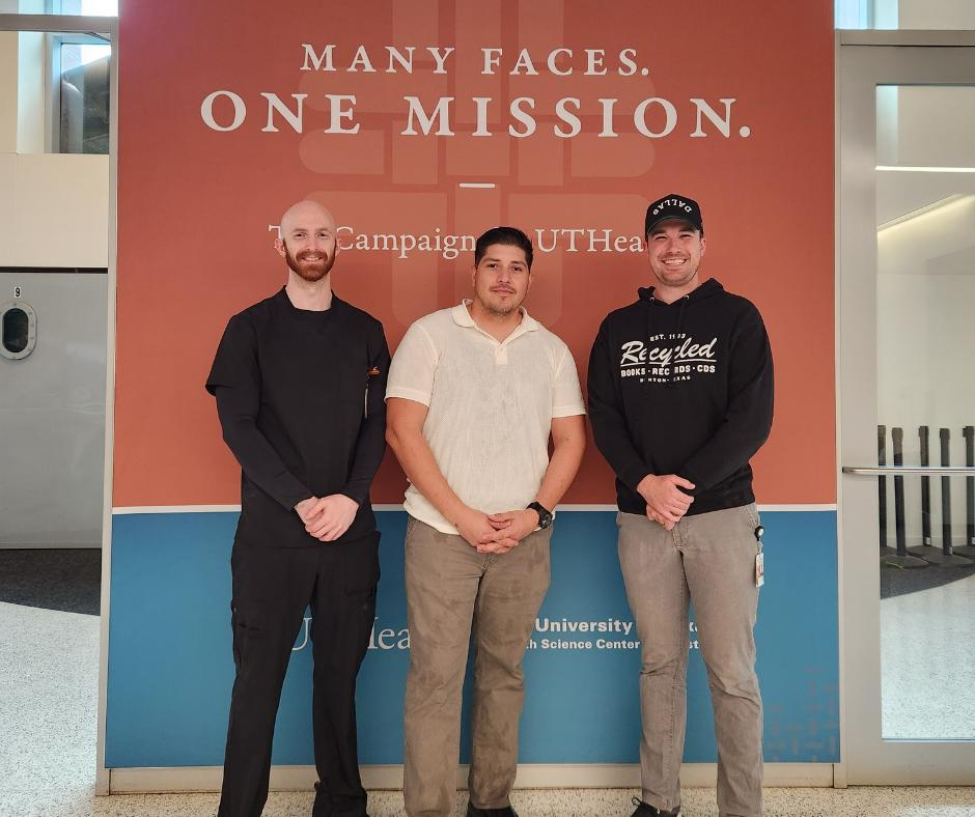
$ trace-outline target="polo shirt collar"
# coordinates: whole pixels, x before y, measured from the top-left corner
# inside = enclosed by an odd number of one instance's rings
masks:
[[[460,304],[452,308],[451,312],[454,322],[460,326],[480,330],[469,311],[468,305],[473,302],[469,299],[463,299]],[[512,335],[526,332],[535,331],[540,328],[540,324],[528,314],[527,310],[523,307],[518,307],[523,319]]]

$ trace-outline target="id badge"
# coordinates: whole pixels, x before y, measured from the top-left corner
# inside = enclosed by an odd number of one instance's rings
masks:
[[[760,589],[765,583],[764,575],[764,553],[761,547],[762,543],[761,538],[764,533],[764,528],[760,525],[755,528],[754,533],[759,546],[759,551],[756,556],[755,561],[755,586]]]

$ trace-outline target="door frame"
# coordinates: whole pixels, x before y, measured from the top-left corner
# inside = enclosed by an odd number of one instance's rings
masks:
[[[971,785],[975,780],[975,741],[885,740],[881,737],[880,574],[877,547],[879,524],[875,511],[877,495],[876,477],[846,473],[845,468],[876,466],[877,322],[876,277],[876,116],[875,89],[878,84],[913,85],[975,85],[975,32],[841,31],[836,37],[836,325],[838,485],[841,717],[841,785]]]

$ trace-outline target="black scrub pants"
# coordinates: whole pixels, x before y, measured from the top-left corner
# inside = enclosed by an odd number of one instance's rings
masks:
[[[378,552],[379,533],[367,537],[340,543],[313,543],[301,548],[276,548],[235,540],[231,561],[233,582],[232,623],[236,676],[232,695],[219,817],[260,817],[267,798],[274,727],[283,682],[291,652],[303,624],[305,608],[310,604],[313,618],[311,632],[314,665],[313,722],[315,762],[321,783],[314,802],[313,817],[365,817],[367,795],[361,784],[358,766],[355,704],[355,680],[366,651],[374,619],[376,586],[379,575]]]

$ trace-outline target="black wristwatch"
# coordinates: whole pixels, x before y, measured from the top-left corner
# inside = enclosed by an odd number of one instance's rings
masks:
[[[544,530],[552,524],[553,520],[553,514],[539,503],[537,502],[532,502],[526,507],[537,512],[539,519],[539,527]]]

